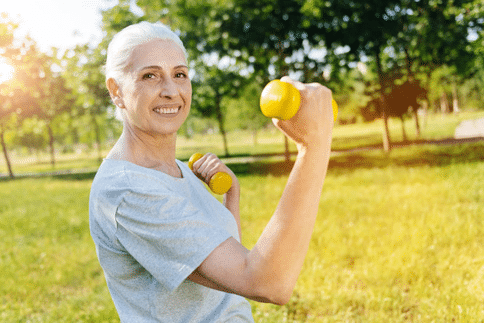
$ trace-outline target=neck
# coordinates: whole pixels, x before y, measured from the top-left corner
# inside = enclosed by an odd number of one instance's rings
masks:
[[[141,166],[160,170],[167,173],[178,171],[178,167],[176,163],[176,133],[165,135],[155,135],[135,130],[130,127],[125,125],[122,133],[118,141],[109,154],[107,158],[125,160]]]

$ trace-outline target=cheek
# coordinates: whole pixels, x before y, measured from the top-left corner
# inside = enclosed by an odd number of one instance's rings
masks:
[[[133,87],[132,91],[130,94],[131,99],[134,105],[142,105],[150,101],[151,100],[158,94],[154,88],[152,87],[147,86],[143,85],[140,85]]]
[[[184,99],[186,105],[189,106],[191,105],[192,93],[192,88],[190,83],[190,86],[188,86],[182,91]]]

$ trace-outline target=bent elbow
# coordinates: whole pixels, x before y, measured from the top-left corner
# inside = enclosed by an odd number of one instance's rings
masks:
[[[277,295],[273,300],[271,303],[277,305],[281,306],[286,305],[289,301],[291,297],[292,293],[288,293],[287,295]]]
[[[264,287],[260,286],[256,297],[251,297],[251,299],[261,302],[268,303],[281,306],[286,305],[289,301],[292,295],[293,287],[281,286],[275,286],[275,284],[271,284]]]

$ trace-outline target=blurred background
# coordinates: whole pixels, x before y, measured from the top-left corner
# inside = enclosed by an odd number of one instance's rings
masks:
[[[95,155],[99,160],[120,134],[121,124],[116,120],[113,106],[105,89],[103,69],[107,45],[114,34],[126,26],[143,20],[164,22],[177,31],[188,49],[194,91],[191,115],[179,135],[188,140],[199,134],[217,134],[222,147],[213,147],[220,155],[249,154],[253,149],[229,151],[230,133],[244,131],[255,146],[270,122],[260,114],[258,101],[261,90],[268,81],[287,75],[303,82],[319,82],[331,88],[340,108],[338,125],[380,122],[381,134],[364,145],[380,145],[384,151],[390,151],[393,143],[428,139],[425,132],[429,116],[483,111],[484,73],[483,4],[480,0],[450,1],[446,0],[350,1],[297,0],[265,1],[151,1],[83,1],[69,2],[52,0],[41,2],[22,0],[2,5],[0,57],[0,133],[3,156],[0,171],[4,176],[14,176],[15,162],[44,161],[47,157],[54,170],[57,158],[70,153]],[[334,151],[354,147],[346,137],[347,145],[335,139]],[[290,145],[285,141],[283,151],[289,156]]]

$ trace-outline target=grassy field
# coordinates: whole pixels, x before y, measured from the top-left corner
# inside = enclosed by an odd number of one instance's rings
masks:
[[[397,156],[384,160],[375,152],[340,157],[333,160],[322,197],[319,216],[310,250],[291,303],[284,307],[253,303],[255,316],[259,322],[484,322],[484,229],[482,225],[482,211],[484,207],[484,144],[453,147],[412,147],[399,150],[399,154],[415,154],[415,158],[407,158],[405,166]],[[277,201],[285,180],[284,176],[276,177],[270,176],[257,179],[252,177],[242,178],[245,199],[254,202],[243,206],[245,225],[249,228],[244,239],[249,247],[255,242]],[[358,162],[352,165],[347,159],[353,156]],[[428,160],[421,156],[435,156]]]
[[[339,154],[332,157],[320,205],[320,212],[309,253],[295,291],[289,304],[281,307],[252,302],[255,322],[484,322],[484,228],[482,224],[482,212],[484,205],[484,142],[456,145],[417,145],[394,149],[389,156],[379,150],[363,151]],[[0,322],[119,322],[107,289],[89,233],[88,212],[88,195],[94,173],[0,181],[0,270],[3,278],[0,287]],[[276,205],[287,179],[287,165],[277,161],[263,161],[249,164],[231,164],[239,176],[242,187],[241,210],[244,244],[249,248],[253,246]],[[377,125],[370,125],[361,132],[371,133],[381,131]],[[351,132],[343,127],[335,130],[337,138]],[[443,136],[435,130],[435,136]]]

